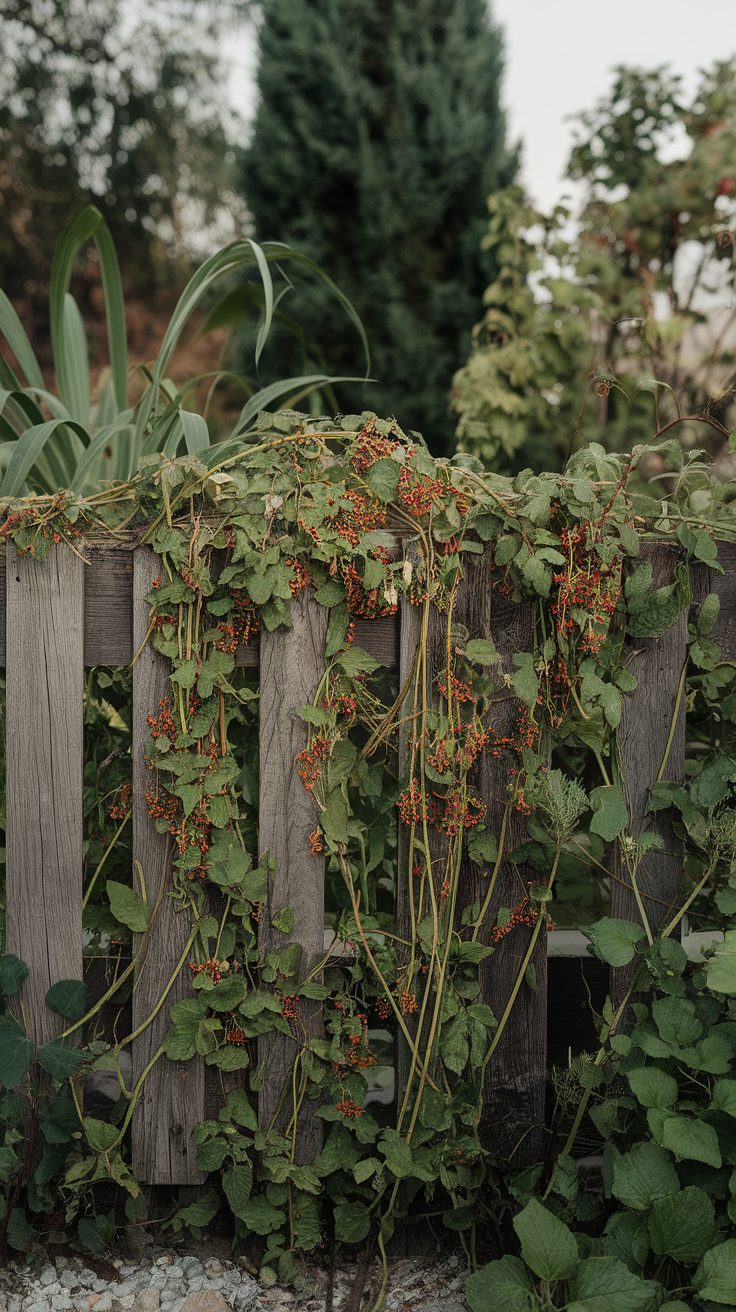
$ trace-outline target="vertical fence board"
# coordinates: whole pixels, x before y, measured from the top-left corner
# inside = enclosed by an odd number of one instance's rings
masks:
[[[519,1167],[541,1159],[544,1144],[547,1038],[547,944],[544,930],[537,940],[530,964],[534,971],[535,987],[525,980],[519,989],[510,1017],[487,1071],[481,1135],[497,1157]],[[503,683],[502,676],[513,671],[513,654],[533,651],[536,610],[535,603],[512,603],[492,591],[493,569],[491,553],[487,551],[485,558],[471,569],[468,585],[474,606],[468,627],[472,636],[492,638],[500,655],[498,697],[489,716],[494,733],[499,738],[513,737],[520,702]],[[499,1020],[511,995],[530,942],[531,929],[519,924],[480,966],[481,996]],[[500,868],[480,941],[488,943],[500,907],[513,907],[525,896],[531,872],[511,860],[516,848],[526,840],[524,816],[511,810],[507,818]],[[507,752],[495,758],[486,750],[480,761],[479,790],[487,806],[486,825],[499,841],[509,792],[511,760]],[[467,862],[464,868],[463,904],[483,902],[491,873]]]
[[[32,1035],[41,1043],[58,1033],[62,1023],[43,1003],[48,987],[60,979],[82,979],[81,907],[83,870],[82,793],[84,668],[83,663],[84,562],[64,546],[53,547],[45,561],[17,556],[12,545],[7,547],[6,674],[6,844],[7,950],[21,957],[31,969],[21,995]]]
[[[637,680],[637,688],[623,698],[622,718],[616,734],[622,787],[629,814],[629,834],[635,838],[648,831],[660,835],[664,850],[646,854],[639,865],[636,880],[649,923],[653,930],[665,921],[670,903],[677,893],[682,875],[682,845],[674,834],[669,810],[646,816],[650,786],[659,777],[669,781],[681,781],[685,773],[685,690],[681,682],[687,658],[687,611],[681,612],[674,624],[656,639],[627,638],[623,655],[624,665]],[[613,917],[641,924],[641,920],[627,867],[618,850],[615,858],[610,910]],[[654,587],[670,583],[682,553],[665,544],[642,544],[642,559],[652,561]],[[612,996],[619,1001],[631,985],[635,963],[611,971]]]
[[[481,1134],[497,1155],[510,1157],[517,1166],[539,1158],[543,1131],[546,1070],[546,944],[541,937],[532,959],[536,972],[536,990],[524,983],[514,1004],[513,1018],[493,1057],[487,1076]],[[453,613],[454,622],[467,628],[471,637],[493,637],[501,655],[504,671],[510,668],[512,652],[532,650],[535,608],[500,602],[491,592],[491,560],[489,555],[466,563],[466,576],[458,588]],[[480,967],[481,998],[498,1018],[504,1009],[528,945],[528,933],[520,926]],[[508,760],[495,759],[485,753],[475,782],[488,808],[486,824],[498,836],[508,792]],[[411,670],[420,638],[421,610],[404,602],[401,610],[399,679],[402,687]],[[501,867],[486,923],[492,927],[499,907],[518,902],[526,889],[517,872],[508,860]],[[429,619],[427,653],[429,689],[445,663],[446,616],[432,608]],[[397,934],[402,938],[411,937],[411,917],[406,876],[406,834],[399,825],[399,880],[397,888]],[[484,898],[488,875],[464,859],[461,877],[460,909]],[[493,727],[498,736],[510,736],[518,704],[513,695],[500,693],[493,714]],[[399,1038],[397,1056],[397,1086],[400,1100],[407,1081],[409,1054],[406,1044]],[[509,855],[524,838],[523,817],[514,815],[507,826],[506,849]],[[439,840],[432,850],[433,866],[442,871],[443,843]],[[406,767],[408,732],[404,730],[399,744],[402,770]],[[410,714],[410,693],[403,714]],[[488,929],[479,938],[488,942]]]
[[[144,1023],[158,1002],[176,968],[191,931],[191,912],[171,897],[171,845],[167,835],[159,834],[148,814],[145,794],[153,779],[143,759],[148,736],[147,715],[158,712],[159,701],[169,690],[168,663],[148,642],[133,667],[133,857],[143,871],[150,906],[159,905],[148,931],[143,958],[136,971],[133,1011],[133,1029]],[[174,1064],[162,1055],[145,1080],[132,1124],[133,1170],[136,1177],[150,1184],[188,1185],[201,1183],[206,1178],[197,1168],[192,1134],[196,1124],[204,1118],[204,1067],[200,1059]],[[161,1044],[168,1027],[168,1011],[172,1003],[190,994],[189,973],[185,964],[158,1014],[133,1043],[134,1074],[137,1079]],[[145,598],[160,568],[158,559],[149,548],[141,547],[134,552],[133,577],[133,650],[137,652],[147,632],[150,616]]]
[[[315,804],[297,775],[294,760],[307,744],[307,724],[298,716],[301,708],[311,702],[324,669],[324,652],[328,614],[306,590],[292,601],[292,629],[261,633],[260,659],[259,798],[259,850],[277,862],[259,930],[259,947],[263,955],[293,941],[301,945],[301,978],[324,954],[324,858],[310,853],[309,835],[318,822]],[[259,1041],[261,1080],[259,1095],[259,1122],[265,1132],[274,1121],[280,1130],[290,1120],[292,1108],[291,1077],[300,1048],[286,1035],[270,1034]],[[320,1149],[321,1121],[314,1116],[314,1104],[302,1102],[298,1117],[298,1160],[311,1161]],[[301,1036],[316,1037],[321,1033],[320,1006],[305,1002],[301,1003]],[[270,923],[274,913],[287,907],[293,910],[293,930],[285,935]]]

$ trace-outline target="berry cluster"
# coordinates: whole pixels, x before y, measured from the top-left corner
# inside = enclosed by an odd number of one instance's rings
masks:
[[[296,760],[299,776],[306,790],[311,793],[320,779],[322,764],[329,755],[330,751],[330,743],[325,737],[316,737],[311,741],[311,746],[298,754]]]
[[[464,793],[460,786],[449,787],[444,796],[435,795],[430,799],[429,819],[437,830],[449,837],[454,837],[464,830],[472,828],[482,821],[486,813],[486,804],[480,796],[470,793]]]
[[[222,636],[215,644],[216,650],[234,654],[240,645],[247,645],[260,628],[260,620],[256,606],[245,593],[231,590],[230,595],[234,604],[229,620],[223,620],[218,627]]]
[[[155,740],[161,737],[167,737],[170,743],[175,743],[178,733],[172,712],[170,698],[166,696],[159,701],[159,712],[157,716],[147,715],[147,724],[150,730],[150,737]]]
[[[279,994],[282,1016],[289,1022],[294,1022],[300,1020],[300,1012],[299,1005],[301,1000],[298,995],[291,995]]]
[[[373,424],[369,423],[363,429],[358,437],[351,460],[351,466],[356,473],[363,475],[378,461],[382,459],[390,458],[399,446],[398,442],[386,437],[382,437],[377,433]]]
[[[408,826],[420,822],[425,816],[424,802],[421,788],[416,779],[412,779],[408,786],[402,793],[398,799],[397,804],[401,821]]]
[[[440,693],[448,702],[452,700],[459,704],[474,702],[476,698],[471,686],[467,681],[462,680],[453,673],[450,678],[449,689],[447,675],[440,675],[437,680],[437,686]]]
[[[350,1119],[357,1118],[364,1114],[364,1109],[352,1098],[344,1093],[336,1105],[338,1112]]]
[[[125,783],[118,788],[106,808],[107,814],[112,821],[121,821],[129,814],[131,802],[132,787],[130,783]]]

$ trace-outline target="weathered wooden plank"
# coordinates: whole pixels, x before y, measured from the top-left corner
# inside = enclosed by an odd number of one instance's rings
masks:
[[[539,1160],[543,1152],[547,1064],[547,934],[540,933],[531,958],[535,987],[525,979],[516,996],[509,1020],[488,1067],[480,1129],[482,1137],[497,1157],[519,1167]],[[494,578],[491,552],[469,567],[466,610],[463,620],[472,636],[491,638],[499,651],[498,692],[490,719],[496,738],[513,738],[520,704],[502,678],[513,670],[513,654],[534,650],[536,606],[529,602],[519,604],[503,599],[493,587]],[[484,925],[478,940],[489,945],[499,908],[516,906],[525,895],[531,872],[511,858],[527,837],[523,814],[509,806],[510,772],[519,762],[510,752],[497,757],[486,749],[480,760],[478,786],[487,808],[485,825],[497,837],[502,857]],[[521,923],[502,940],[480,967],[481,996],[499,1020],[514,990],[533,932]],[[462,906],[484,902],[492,872],[465,861],[463,868]]]
[[[656,779],[680,781],[684,778],[685,752],[685,698],[684,675],[687,659],[687,612],[683,611],[673,625],[656,639],[627,639],[623,654],[624,666],[638,680],[636,689],[625,696],[617,738],[620,779],[629,814],[629,835],[637,840],[645,831],[660,835],[664,850],[647,853],[641,860],[634,875],[648,921],[653,931],[665,920],[671,901],[675,898],[682,876],[682,848],[674,833],[669,810],[646,816],[649,791]],[[642,923],[631,878],[631,860],[617,847],[611,896],[611,915],[616,918]],[[668,545],[643,543],[642,559],[652,561],[654,587],[670,583],[683,553]],[[611,971],[612,996],[620,1000],[630,986],[635,964]]]
[[[42,562],[8,548],[6,704],[6,948],[27,962],[31,973],[20,994],[32,1035],[42,1043],[60,1031],[60,1020],[44,1005],[45,992],[60,979],[82,979],[81,905],[83,872],[82,791],[83,743],[83,563],[64,546],[56,546]]]
[[[142,869],[151,907],[159,906],[151,921],[136,973],[132,1007],[134,1031],[146,1022],[175,972],[191,930],[191,913],[171,897],[171,844],[167,835],[159,834],[149,816],[145,795],[153,780],[144,759],[148,736],[147,715],[157,712],[160,700],[168,691],[168,664],[148,643],[143,649],[133,669],[132,771],[133,779],[133,857]],[[133,1171],[137,1178],[151,1184],[196,1185],[206,1178],[196,1167],[193,1129],[204,1117],[204,1068],[199,1058],[179,1065],[161,1056],[147,1076],[132,1123]],[[168,1013],[171,1003],[190,995],[191,987],[187,965],[180,971],[163,1007],[133,1043],[134,1076],[137,1080],[161,1044],[168,1027]],[[149,609],[144,599],[158,568],[157,558],[148,547],[136,549],[133,564],[133,643],[139,648],[149,627]]]
[[[481,1133],[496,1154],[521,1165],[538,1158],[542,1142],[546,1071],[546,935],[537,943],[532,960],[536,973],[536,990],[523,984],[514,1004],[513,1017],[488,1069]],[[452,608],[454,622],[467,628],[471,637],[493,637],[501,655],[504,670],[511,668],[513,652],[533,649],[534,607],[502,603],[492,591],[492,567],[488,555],[478,562],[468,562]],[[520,925],[480,968],[481,999],[500,1017],[515,983],[532,932]],[[499,836],[508,793],[509,761],[484,754],[475,781],[486,804],[488,827]],[[517,904],[526,890],[517,868],[508,860],[502,862],[480,942],[488,942],[499,906]],[[402,687],[411,670],[420,637],[421,610],[404,603],[401,612],[399,675]],[[429,616],[427,642],[427,685],[430,690],[446,659],[446,616],[432,608]],[[412,935],[410,893],[407,884],[407,837],[400,824],[397,899],[397,935],[408,940]],[[458,909],[484,900],[489,873],[463,861]],[[499,688],[499,701],[494,705],[493,728],[499,737],[511,737],[518,702]],[[508,857],[525,838],[523,817],[513,812],[505,827],[505,850]],[[430,835],[436,887],[444,875],[445,845],[439,835]],[[399,1039],[397,1055],[397,1082],[401,1097],[406,1084],[409,1061],[408,1046]],[[400,756],[405,772],[410,744],[406,731],[400,743]],[[405,714],[410,714],[412,698],[407,697]]]
[[[126,545],[96,543],[83,548],[88,563],[85,568],[84,611],[84,662],[86,667],[102,664],[117,666],[128,664],[134,655],[132,620],[133,594],[133,546]],[[357,619],[355,625],[355,642],[388,667],[395,667],[398,660],[398,619],[389,617],[373,620]],[[5,546],[0,544],[0,669],[5,663]],[[247,647],[240,647],[236,654],[236,666],[256,668],[259,662],[259,640],[257,635]],[[153,567],[151,578],[159,571]]]
[[[295,756],[307,746],[307,726],[299,716],[300,709],[312,700],[324,669],[324,652],[328,611],[315,603],[310,593],[303,593],[292,601],[293,628],[261,635],[260,714],[259,850],[277,862],[259,932],[259,946],[264,954],[292,941],[301,945],[301,977],[324,955],[324,858],[310,852],[309,836],[317,822],[316,806],[295,771]],[[259,1121],[264,1132],[274,1122],[283,1128],[293,1116],[292,1073],[299,1079],[297,1042],[284,1035],[267,1035],[259,1043],[260,1066]],[[297,1155],[302,1162],[312,1160],[320,1148],[322,1123],[314,1116],[314,1105],[302,1102],[298,1115]],[[299,1036],[321,1034],[319,1007],[302,1002]],[[294,914],[293,932],[284,935],[270,923],[274,913],[288,906]]]
[[[700,563],[691,563],[690,570],[693,604],[690,617],[695,620],[700,604],[709,593],[714,593],[719,597],[720,609],[715,627],[709,638],[719,645],[724,660],[736,660],[736,543],[719,542],[718,547],[718,560],[724,572],[721,573]]]

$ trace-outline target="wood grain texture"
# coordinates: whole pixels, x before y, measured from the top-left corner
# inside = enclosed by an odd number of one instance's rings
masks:
[[[307,727],[298,712],[312,700],[323,671],[328,611],[315,603],[310,593],[301,593],[292,603],[293,628],[261,635],[259,762],[259,851],[277,862],[259,932],[259,947],[264,954],[291,942],[298,942],[302,949],[300,978],[324,955],[324,858],[310,853],[309,835],[318,821],[314,803],[295,771],[295,756],[307,746]],[[259,1096],[259,1122],[265,1131],[274,1121],[280,1129],[290,1120],[293,1109],[291,1082],[299,1049],[293,1039],[284,1035],[266,1035],[259,1042],[259,1061],[262,1075]],[[321,1122],[314,1114],[314,1104],[302,1102],[298,1118],[298,1155],[300,1162],[312,1161],[321,1146]],[[320,1010],[313,1004],[301,1003],[304,1032],[315,1037],[321,1033]],[[271,925],[272,914],[287,906],[294,911],[294,924],[291,934],[282,934]]]
[[[148,931],[142,962],[137,969],[132,1015],[134,1029],[144,1023],[161,997],[179,962],[191,930],[191,913],[171,897],[171,845],[168,836],[158,833],[148,814],[145,794],[153,779],[143,759],[148,737],[147,715],[157,712],[160,699],[169,691],[168,662],[147,643],[133,669],[132,763],[133,767],[133,857],[143,870],[150,906],[159,905]],[[204,1117],[204,1067],[200,1059],[174,1064],[161,1055],[145,1081],[132,1124],[133,1171],[137,1178],[150,1184],[188,1185],[202,1183],[206,1177],[196,1167],[193,1129]],[[139,1077],[167,1034],[169,1005],[192,994],[189,973],[185,963],[159,1013],[133,1044],[134,1077]],[[144,600],[158,567],[157,558],[148,547],[137,548],[133,563],[133,640],[137,651],[147,632],[150,610]]]
[[[539,936],[531,961],[535,977],[535,988],[524,980],[513,1005],[510,1019],[488,1068],[480,1130],[483,1140],[496,1157],[517,1168],[539,1160],[543,1153],[547,1067],[547,948],[545,932]],[[499,652],[500,664],[490,670],[498,675],[498,690],[490,721],[496,737],[512,737],[520,703],[503,682],[503,675],[513,672],[513,654],[534,650],[535,603],[510,603],[493,590],[494,574],[490,552],[469,567],[464,621],[472,637],[492,638]],[[498,944],[493,954],[480,967],[481,997],[499,1019],[508,1003],[528,947],[532,930],[521,924]],[[523,815],[511,809],[507,821],[502,860],[485,924],[478,938],[488,945],[499,909],[516,905],[526,894],[531,871],[512,860],[515,851],[527,838]],[[497,758],[485,750],[480,761],[477,787],[487,806],[486,825],[499,841],[509,792],[509,772],[518,762],[509,752]],[[461,906],[483,902],[491,871],[465,861],[462,873]]]
[[[536,990],[524,983],[514,1005],[512,1020],[489,1066],[480,1134],[494,1154],[518,1166],[539,1159],[543,1138],[546,1073],[546,942],[541,937],[532,959],[536,973]],[[466,563],[466,576],[458,588],[453,613],[455,623],[466,627],[471,637],[493,637],[503,660],[498,672],[511,670],[513,652],[532,650],[535,608],[500,602],[492,591],[492,569],[489,556]],[[519,926],[480,967],[481,998],[498,1018],[504,1009],[528,945],[530,932]],[[494,758],[486,751],[474,781],[487,805],[487,827],[498,836],[508,792],[510,760]],[[411,670],[420,636],[421,610],[405,603],[402,608],[399,648],[399,677],[402,684]],[[523,872],[506,860],[501,867],[486,925],[493,926],[499,907],[514,905],[526,892]],[[429,688],[445,663],[447,618],[433,608],[429,616],[427,650]],[[407,864],[406,831],[400,824],[397,899],[397,934],[405,939],[411,937],[411,912],[404,874]],[[484,899],[489,871],[481,871],[466,859],[462,866],[459,910]],[[499,700],[494,706],[493,727],[498,736],[510,736],[519,702],[499,687]],[[510,855],[525,838],[523,818],[514,814],[507,828],[506,851]],[[435,884],[444,876],[444,844],[438,835],[430,835]],[[397,1052],[397,1084],[400,1097],[407,1079],[409,1052],[400,1039]],[[405,734],[400,743],[400,756],[406,768],[408,740]],[[490,941],[490,928],[480,935],[482,941]]]
[[[622,718],[616,734],[622,787],[629,814],[628,834],[636,838],[646,831],[660,835],[664,850],[644,855],[635,877],[649,922],[653,929],[665,921],[671,900],[676,896],[682,875],[682,845],[673,832],[671,812],[665,810],[646,816],[650,786],[660,775],[664,780],[681,781],[685,773],[685,695],[680,683],[687,658],[687,611],[683,611],[672,626],[656,639],[626,638],[622,659],[628,671],[638,680],[636,689],[623,697]],[[611,916],[640,924],[641,918],[631,883],[631,872],[617,849],[613,868],[617,877],[612,883]],[[670,582],[683,553],[667,545],[642,543],[641,559],[651,561],[653,586],[659,587]],[[611,986],[614,999],[620,1000],[631,984],[635,963],[611,971]]]
[[[736,660],[736,543],[719,542],[718,547],[718,560],[723,570],[723,574],[698,562],[691,562],[690,571],[692,594],[691,620],[695,622],[700,604],[710,592],[719,596],[720,606],[718,618],[710,639],[720,646],[722,658],[726,660]]]
[[[6,623],[6,811],[6,949],[26,961],[31,971],[19,997],[27,1013],[30,1034],[43,1043],[63,1029],[63,1022],[45,1006],[44,997],[50,985],[62,979],[82,979],[81,901],[83,876],[82,787],[83,747],[83,563],[64,546],[53,547],[45,561],[19,556],[9,545]]]
[[[129,664],[134,654],[132,620],[133,598],[133,548],[130,544],[120,545],[93,544],[84,548],[85,557],[89,562],[84,568],[84,662],[86,667],[102,664],[117,666]],[[374,621],[358,619],[355,625],[355,641],[384,665],[395,668],[398,658],[398,622],[396,618],[382,618]],[[0,544],[0,667],[5,665],[5,595],[6,589],[5,546]],[[260,641],[257,635],[247,647],[240,647],[236,654],[236,666],[258,668]],[[154,556],[149,582],[161,571]]]

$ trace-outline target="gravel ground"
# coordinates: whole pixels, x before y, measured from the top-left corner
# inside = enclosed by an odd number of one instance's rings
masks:
[[[280,1288],[264,1289],[242,1266],[222,1256],[209,1256],[203,1244],[198,1255],[155,1249],[134,1258],[112,1258],[58,1257],[35,1270],[14,1264],[0,1270],[0,1312],[251,1312],[346,1312],[350,1306],[356,1268],[342,1265],[335,1275],[331,1301],[328,1294],[328,1273],[317,1269],[307,1271],[301,1287],[295,1290]],[[464,1272],[459,1259],[451,1255],[440,1264],[406,1258],[392,1263],[385,1312],[467,1312],[462,1290]],[[377,1271],[370,1270],[361,1307],[371,1307],[377,1288]]]

